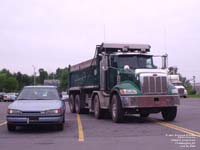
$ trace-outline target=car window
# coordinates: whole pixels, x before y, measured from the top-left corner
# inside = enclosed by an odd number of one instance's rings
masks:
[[[24,88],[20,94],[18,98],[18,100],[23,100],[27,99],[33,100],[37,99],[35,100],[48,100],[59,99],[58,91],[56,89],[52,88]]]

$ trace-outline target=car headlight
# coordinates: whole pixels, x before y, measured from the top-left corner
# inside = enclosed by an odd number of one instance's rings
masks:
[[[173,94],[178,94],[178,89],[172,89],[171,92]]]
[[[137,91],[132,89],[120,89],[120,94],[123,95],[136,94],[137,94]]]
[[[59,114],[63,112],[63,110],[61,109],[53,109],[45,111],[46,114]]]
[[[19,110],[12,109],[8,109],[7,113],[8,111],[8,114],[19,114],[23,113]]]

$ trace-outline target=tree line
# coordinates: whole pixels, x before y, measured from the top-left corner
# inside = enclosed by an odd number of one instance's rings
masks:
[[[34,75],[30,75],[24,74],[20,72],[15,73],[11,73],[8,69],[3,69],[1,70],[0,71],[0,92],[17,92],[21,90],[24,86],[30,85],[34,85]],[[41,68],[38,71],[38,75],[35,76],[35,84],[38,85],[43,85],[44,81],[44,80],[48,79],[49,80],[54,80],[52,79],[58,80],[60,81],[60,85],[59,89],[63,91],[66,91],[68,83],[68,69],[67,67],[65,68],[58,68],[57,67],[56,72],[48,73],[45,69]]]
[[[30,85],[34,85],[34,75],[29,76],[31,75],[24,74],[20,72],[15,73],[11,73],[10,71],[6,69],[2,69],[1,71],[0,69],[0,92],[17,92],[21,90],[24,86]],[[66,91],[68,84],[68,69],[67,67],[62,69],[57,67],[56,72],[48,73],[45,69],[41,68],[38,71],[39,73],[35,78],[36,85],[43,85],[45,79],[54,80],[52,79],[58,80],[60,81],[60,85],[59,90]],[[188,94],[195,94],[195,91],[190,83],[190,81],[188,80],[179,73],[177,72],[179,71],[175,70],[175,73],[180,75],[180,79],[181,81],[188,91]]]

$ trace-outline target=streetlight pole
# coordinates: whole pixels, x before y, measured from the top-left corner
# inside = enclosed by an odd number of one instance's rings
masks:
[[[34,86],[36,83],[36,70],[35,72],[36,68],[33,64],[32,66],[34,71]]]
[[[196,82],[195,80],[196,78],[194,75],[193,78],[193,82],[194,90],[196,90],[196,84],[195,86]]]

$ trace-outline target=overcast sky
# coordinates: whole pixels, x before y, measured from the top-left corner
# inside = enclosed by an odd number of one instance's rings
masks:
[[[43,68],[50,72],[54,72],[57,67],[63,68],[71,64],[75,64],[93,57],[96,45],[105,42],[136,43],[146,43],[152,46],[151,50],[153,54],[162,54],[167,53],[169,56],[169,65],[177,66],[181,74],[190,80],[194,74],[199,82],[200,80],[200,1],[198,0],[108,0],[0,0],[0,69],[6,68],[13,72],[21,71],[22,73],[33,74],[33,65],[38,69]]]

